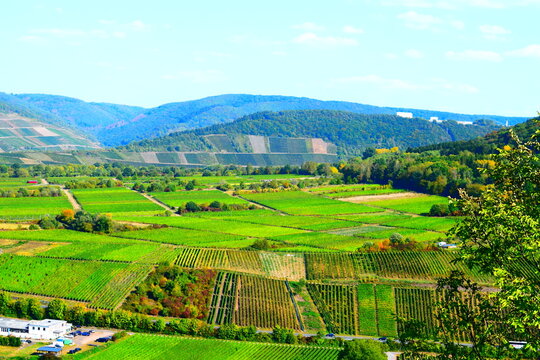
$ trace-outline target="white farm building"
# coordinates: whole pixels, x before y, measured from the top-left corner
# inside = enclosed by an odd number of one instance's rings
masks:
[[[413,117],[413,113],[409,112],[396,112],[396,116],[404,118],[408,118],[412,119]]]
[[[7,318],[0,318],[0,336],[14,336],[24,338],[50,340],[63,336],[72,329],[72,324],[65,322],[67,321],[49,319],[39,320],[23,320]]]

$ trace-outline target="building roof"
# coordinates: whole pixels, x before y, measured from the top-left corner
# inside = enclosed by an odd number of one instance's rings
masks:
[[[62,351],[62,348],[53,346],[44,346],[39,348],[38,347],[37,351],[56,352],[54,353]]]
[[[28,321],[24,320],[15,319],[7,318],[0,318],[0,328],[18,329],[22,329],[26,330],[27,329]]]
[[[33,320],[26,322],[30,325],[34,326],[47,327],[51,326],[60,325],[66,324],[66,321],[60,320],[45,319],[43,320]]]

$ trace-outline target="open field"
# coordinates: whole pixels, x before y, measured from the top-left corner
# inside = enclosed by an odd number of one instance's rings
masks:
[[[72,207],[66,196],[60,196],[58,197],[32,197],[10,198],[0,198],[0,218],[5,219],[38,219],[44,215],[57,215],[64,209],[71,209]]]
[[[136,212],[153,211],[160,212],[164,209],[150,201],[140,194],[125,188],[101,188],[99,189],[82,189],[72,190],[73,195],[86,211],[94,213]]]
[[[219,190],[206,190],[204,191],[185,191],[152,193],[151,195],[160,201],[172,207],[177,207],[184,206],[187,202],[192,201],[200,205],[205,205],[207,206],[214,201],[218,201],[225,204],[246,204],[247,202],[241,199],[229,195]]]
[[[424,214],[428,213],[433,205],[440,204],[448,204],[448,199],[443,197],[430,195],[415,194],[415,196],[405,196],[405,192],[400,194],[396,194],[392,196],[394,198],[378,200],[377,196],[350,198],[345,200],[361,204],[367,204],[372,206],[395,210],[401,212],[417,214]]]
[[[275,192],[261,193],[243,194],[242,196],[248,199],[264,205],[284,212],[289,214],[298,215],[326,215],[347,214],[368,213],[382,211],[378,209],[359,204],[353,204],[326,198],[300,191],[287,191],[285,192]]]
[[[209,359],[218,360],[249,359],[256,360],[279,359],[312,360],[337,360],[340,348],[334,348],[310,346],[258,343],[195,338],[140,334],[136,334],[104,348],[80,354],[73,356],[74,360],[90,359],[95,360],[115,360],[119,359],[130,360],[144,359],[149,360],[174,359],[180,360]]]

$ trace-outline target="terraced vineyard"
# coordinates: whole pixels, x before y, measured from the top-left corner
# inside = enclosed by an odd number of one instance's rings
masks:
[[[258,277],[219,272],[211,301],[210,311],[208,321],[215,324],[233,323],[244,326],[253,325],[262,328],[271,328],[277,325],[288,328],[300,330],[300,326],[289,291],[283,281],[262,278]]]
[[[77,360],[89,359],[96,360],[114,360],[118,359],[129,360],[145,359],[150,360],[173,359],[183,360],[204,359],[222,360],[245,359],[259,360],[278,359],[313,360],[337,360],[341,348],[260,343],[250,342],[243,342],[181,337],[140,334],[136,334],[129,337],[104,349],[92,352],[81,353],[73,357]]]

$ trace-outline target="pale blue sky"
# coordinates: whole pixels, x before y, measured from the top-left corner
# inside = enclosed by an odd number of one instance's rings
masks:
[[[540,107],[540,0],[334,0],[330,1],[278,0],[266,1],[242,0],[216,1],[131,0],[42,0],[3,1],[0,7],[0,91],[12,93],[46,93],[76,97],[85,100],[151,106],[227,93],[272,94],[303,96],[326,100],[343,100],[378,105],[412,107],[470,113],[533,116]]]

